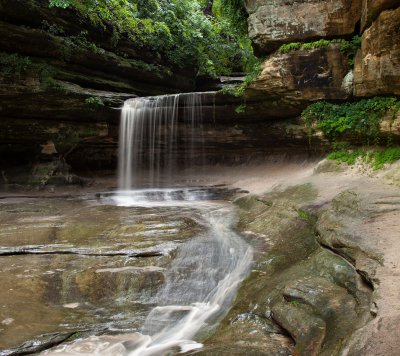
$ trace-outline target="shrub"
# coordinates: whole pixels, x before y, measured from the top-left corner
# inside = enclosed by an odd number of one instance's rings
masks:
[[[1,72],[2,76],[6,79],[11,79],[15,78],[19,79],[22,75],[26,73],[32,64],[30,57],[24,57],[17,54],[8,54],[0,51],[0,58]]]
[[[104,106],[104,102],[103,102],[102,98],[101,98],[97,96],[93,96],[86,99],[85,100],[85,104],[90,105],[88,106],[95,107]]]
[[[281,53],[287,53],[294,50],[299,50],[301,49],[306,50],[310,50],[318,48],[322,48],[327,47],[332,44],[339,44],[341,52],[345,54],[349,59],[349,65],[352,66],[354,65],[354,58],[357,51],[361,46],[361,36],[354,36],[352,40],[348,41],[343,39],[337,39],[331,40],[321,39],[316,41],[310,42],[297,42],[285,44],[281,46],[278,50]]]
[[[393,111],[394,115],[400,108],[400,101],[392,97],[375,97],[371,99],[366,99],[354,102],[339,104],[334,104],[322,101],[312,104],[304,110],[301,116],[304,121],[306,127],[310,130],[314,128],[320,129],[328,139],[334,142],[345,137],[346,133],[357,137],[368,145],[373,143],[377,144],[380,138],[380,123],[386,112]]]

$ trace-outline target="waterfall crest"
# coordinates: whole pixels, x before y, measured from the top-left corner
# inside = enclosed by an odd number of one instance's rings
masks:
[[[128,190],[145,185],[153,187],[159,187],[171,183],[178,168],[189,168],[202,163],[195,160],[203,160],[194,152],[202,152],[202,115],[202,93],[188,93],[129,99],[124,104],[121,116],[119,152],[119,190]],[[182,116],[183,129],[178,126],[178,120]],[[185,131],[184,135],[180,135],[180,130]]]

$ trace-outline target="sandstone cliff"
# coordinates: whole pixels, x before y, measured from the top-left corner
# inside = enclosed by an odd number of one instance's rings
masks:
[[[82,21],[74,11],[49,8],[47,0],[22,1],[0,0],[0,166],[4,176],[8,176],[9,166],[21,166],[38,161],[47,161],[60,158],[65,161],[66,155],[76,162],[80,160],[81,167],[100,169],[115,167],[116,158],[116,141],[119,110],[124,100],[131,97],[190,91],[194,88],[195,72],[174,68],[158,56],[145,49],[136,48],[135,43],[123,39],[115,46],[112,42],[112,31]]]
[[[341,101],[361,97],[371,97],[377,95],[399,95],[400,42],[398,34],[400,23],[400,10],[398,1],[341,0],[329,1],[316,1],[246,0],[248,13],[249,34],[257,52],[267,55],[265,62],[261,65],[261,74],[250,86],[245,95],[250,98],[256,95],[260,100],[272,97],[280,101],[280,106],[290,108],[290,114],[296,107],[298,113],[309,103],[320,100],[328,100]],[[340,39],[350,41],[353,36],[361,36],[361,47],[353,59],[334,42],[340,43]],[[293,50],[281,51],[277,50],[280,45],[294,42],[308,43],[308,46],[293,46]],[[326,42],[313,42],[317,40],[325,40]]]

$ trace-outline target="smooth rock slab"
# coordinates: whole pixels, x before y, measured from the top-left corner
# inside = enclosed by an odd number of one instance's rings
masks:
[[[59,340],[82,331],[94,333],[112,329],[121,333],[138,330],[154,303],[153,297],[164,282],[164,272],[173,258],[179,245],[200,231],[200,227],[193,219],[197,215],[193,209],[161,208],[127,208],[103,205],[96,200],[80,199],[36,199],[19,198],[0,200],[0,340],[0,354],[10,354],[34,347],[56,344]]]

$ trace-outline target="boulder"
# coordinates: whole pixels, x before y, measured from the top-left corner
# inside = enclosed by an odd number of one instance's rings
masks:
[[[260,54],[265,53],[270,53],[284,43],[300,41],[308,41],[323,37],[335,37],[351,35],[355,32],[355,27],[361,16],[361,0],[333,0],[329,1],[313,0],[290,1],[284,0],[246,0],[246,7],[249,14],[248,22],[249,28],[249,35],[253,42],[256,52]]]
[[[266,98],[275,98],[286,103],[286,106],[297,108],[298,114],[306,106],[312,102],[320,100],[343,100],[349,98],[350,95],[343,84],[343,80],[349,72],[348,59],[340,50],[340,46],[335,44],[324,48],[319,48],[311,50],[296,50],[286,54],[277,52],[268,58],[261,66],[261,73],[257,79],[251,84],[246,94],[249,96],[258,96]]]
[[[397,9],[385,11],[381,13],[377,19],[362,35],[362,46],[356,57],[354,74],[355,80],[355,96],[364,97],[378,95],[400,95],[400,42],[399,38],[400,8]]]

